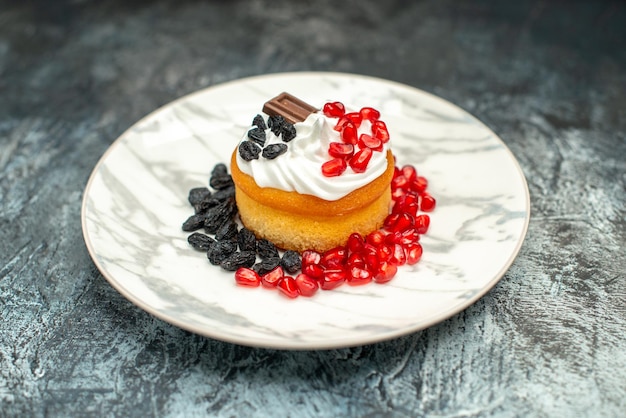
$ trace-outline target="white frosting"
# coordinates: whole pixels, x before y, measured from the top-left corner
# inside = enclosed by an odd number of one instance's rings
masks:
[[[313,195],[325,200],[332,201],[338,200],[356,189],[366,185],[384,173],[387,168],[387,155],[388,143],[384,144],[382,152],[374,151],[365,173],[356,173],[349,166],[341,176],[329,177],[323,176],[321,168],[322,164],[331,159],[328,153],[329,143],[334,142],[342,142],[339,133],[332,128],[336,125],[337,118],[328,118],[319,112],[310,114],[305,121],[294,124],[298,136],[286,144],[289,146],[287,152],[272,160],[265,159],[260,155],[257,160],[245,161],[237,152],[237,163],[241,171],[253,177],[258,186],[275,188],[286,191],[295,191],[301,194]],[[283,143],[282,139],[267,129],[265,146],[274,143]],[[359,128],[359,133],[371,133],[371,124],[365,119]],[[248,140],[247,130],[242,140]]]

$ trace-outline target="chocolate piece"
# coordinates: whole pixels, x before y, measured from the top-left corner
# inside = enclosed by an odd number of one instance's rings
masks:
[[[271,116],[276,115],[281,115],[290,123],[302,122],[307,118],[309,114],[316,112],[318,109],[295,97],[288,93],[284,92],[265,103],[262,111]]]

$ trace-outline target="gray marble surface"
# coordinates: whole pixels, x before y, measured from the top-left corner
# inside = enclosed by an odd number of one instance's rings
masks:
[[[0,1],[0,416],[582,416],[623,416],[626,409],[626,53],[626,5],[623,1],[417,2],[368,2],[214,1]],[[495,288],[467,310],[427,330],[384,343],[340,350],[290,352],[237,346],[194,335],[152,317],[120,296],[96,270],[84,246],[80,225],[80,205],[87,178],[101,155],[125,129],[154,109],[194,90],[246,76],[300,70],[349,72],[377,76],[421,88],[453,102],[481,119],[503,139],[521,164],[530,188],[532,213],[528,234],[518,259]]]

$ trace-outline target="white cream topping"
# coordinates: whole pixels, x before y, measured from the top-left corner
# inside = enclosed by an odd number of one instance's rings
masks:
[[[362,173],[356,173],[349,166],[343,174],[333,177],[327,177],[322,174],[321,165],[332,158],[328,153],[328,149],[331,142],[341,142],[340,133],[333,129],[336,123],[337,118],[328,118],[319,112],[310,114],[305,121],[296,123],[295,127],[297,135],[294,139],[287,143],[288,148],[287,152],[272,160],[265,159],[259,154],[259,159],[246,161],[237,153],[237,164],[241,171],[253,177],[258,186],[274,188],[290,192],[295,191],[301,194],[313,195],[325,200],[332,201],[338,200],[356,189],[366,185],[384,173],[387,168],[387,161],[386,157],[389,143],[384,144],[382,152],[374,151],[366,171]],[[283,143],[282,139],[267,129],[265,146],[275,143]],[[368,120],[364,120],[358,130],[359,134],[364,133],[371,134],[371,125]],[[242,140],[248,140],[246,131]]]

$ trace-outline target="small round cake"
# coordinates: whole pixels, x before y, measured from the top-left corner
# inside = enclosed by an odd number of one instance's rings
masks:
[[[326,103],[321,112],[290,95],[284,93],[269,101],[263,108],[263,114],[257,115],[232,155],[231,170],[236,192],[236,199],[240,218],[245,227],[253,231],[258,238],[268,239],[280,248],[302,252],[309,249],[321,252],[344,244],[350,234],[357,232],[364,236],[382,226],[391,205],[391,182],[394,172],[394,160],[388,145],[389,134],[377,111],[371,108],[363,108],[355,112],[347,112],[340,102]]]

